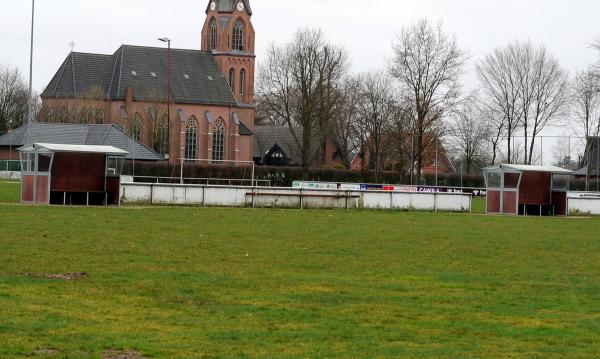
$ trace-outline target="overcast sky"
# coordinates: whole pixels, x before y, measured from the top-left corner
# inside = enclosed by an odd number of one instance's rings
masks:
[[[589,43],[600,34],[600,0],[421,0],[417,1],[387,0],[250,0],[254,12],[253,21],[257,34],[258,62],[270,42],[286,42],[299,27],[319,27],[325,31],[330,40],[348,48],[355,71],[363,71],[383,66],[390,55],[391,44],[398,30],[422,17],[443,21],[447,30],[456,33],[461,45],[470,52],[473,63],[494,48],[516,39],[530,39],[537,43],[544,43],[572,73],[594,61],[595,53],[589,47]],[[44,88],[69,52],[69,43],[76,42],[75,51],[111,54],[122,44],[162,46],[155,38],[165,36],[172,38],[174,47],[195,49],[200,47],[200,34],[208,0],[37,0],[34,63],[34,88],[39,91]],[[31,0],[0,0],[2,7],[0,14],[0,32],[2,40],[0,64],[18,66],[26,76],[28,69],[30,16]]]

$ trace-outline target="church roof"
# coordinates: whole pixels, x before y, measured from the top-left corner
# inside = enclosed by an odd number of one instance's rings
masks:
[[[130,159],[153,161],[160,161],[165,159],[152,150],[122,131],[119,127],[112,125],[66,124],[61,124],[39,123],[35,122],[30,125],[25,124],[11,132],[0,136],[0,146],[9,146],[18,147],[25,146],[35,143],[42,143],[72,145],[111,146],[121,149],[129,153],[125,158]]]
[[[166,99],[167,76],[167,48],[122,45],[113,55],[105,55],[73,52],[69,54],[42,94],[42,97],[71,97],[100,94],[104,97],[114,100],[125,100],[125,89],[132,88],[134,100],[162,100]],[[171,97],[173,103],[236,106],[235,98],[226,80],[221,74],[212,54],[205,51],[181,49],[172,49],[171,56]]]

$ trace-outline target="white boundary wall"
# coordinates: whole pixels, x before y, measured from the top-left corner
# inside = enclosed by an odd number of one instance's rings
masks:
[[[21,172],[7,171],[0,171],[0,179],[19,180],[21,179]]]
[[[121,188],[121,203],[144,204],[183,205],[228,207],[255,207],[300,208],[347,209],[356,208],[390,210],[409,210],[430,211],[471,212],[472,194],[452,193],[434,193],[370,191],[335,190],[310,190],[295,188],[250,187],[236,186],[211,186],[166,184],[122,183]]]
[[[568,215],[592,215],[596,216],[600,215],[600,193],[586,192],[569,192],[567,195],[567,211]]]

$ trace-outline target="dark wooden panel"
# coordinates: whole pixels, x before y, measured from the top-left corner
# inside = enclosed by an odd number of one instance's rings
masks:
[[[519,191],[520,189],[519,204],[526,204],[541,205],[552,204],[550,191],[551,187],[551,174],[547,173],[527,172],[523,174]]]
[[[107,205],[118,205],[119,203],[120,187],[120,178],[118,177],[108,177],[107,180],[107,201],[108,201]]]
[[[104,154],[88,154],[66,153],[56,153],[52,170],[52,191],[81,192],[101,192],[105,190],[105,163],[106,159]]]
[[[490,213],[500,213],[500,192],[496,191],[488,191],[487,194],[487,212]]]
[[[517,214],[517,193],[515,192],[504,192],[503,208],[504,206],[503,213],[506,214]]]
[[[34,176],[32,175],[23,175],[22,178],[22,194],[21,201],[24,202],[33,202],[34,182]]]
[[[39,204],[49,204],[49,194],[48,185],[49,177],[47,176],[37,176],[36,191],[36,200],[35,202]]]
[[[552,203],[554,207],[554,211],[555,215],[562,216],[568,215],[567,214],[567,193],[565,192],[553,192],[552,195]]]

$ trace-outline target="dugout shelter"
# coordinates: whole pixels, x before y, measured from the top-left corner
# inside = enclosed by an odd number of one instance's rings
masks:
[[[483,169],[486,184],[487,196],[487,213],[494,214],[528,215],[551,216],[567,214],[567,193],[569,189],[572,171],[553,166],[540,166],[505,164],[501,164]]]
[[[123,162],[127,152],[112,146],[98,146],[36,143],[19,148],[22,167],[21,203],[33,204],[80,205],[119,205],[120,199],[120,178]]]

